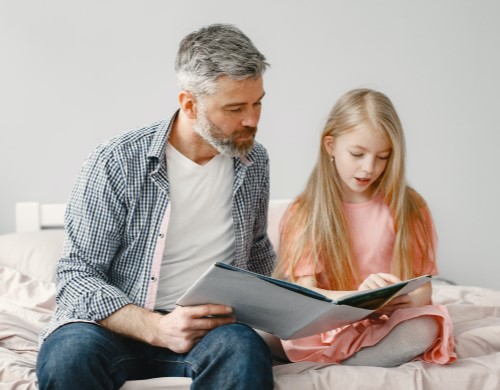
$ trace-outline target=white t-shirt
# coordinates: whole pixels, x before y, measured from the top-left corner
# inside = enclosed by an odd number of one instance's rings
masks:
[[[235,251],[235,240],[232,213],[232,196],[234,177],[233,159],[220,153],[205,165],[199,165],[186,157],[178,151],[169,143],[166,149],[167,166],[170,188],[170,204],[171,210],[162,262],[155,309],[172,311],[175,307],[175,302],[206,270],[215,261],[232,262]]]

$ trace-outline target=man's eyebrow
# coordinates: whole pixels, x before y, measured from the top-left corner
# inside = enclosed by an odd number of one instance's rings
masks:
[[[246,102],[233,102],[235,103],[230,103],[223,105],[223,108],[226,108],[239,106],[246,105]],[[260,102],[264,97],[265,95],[265,91],[261,96],[256,102]]]

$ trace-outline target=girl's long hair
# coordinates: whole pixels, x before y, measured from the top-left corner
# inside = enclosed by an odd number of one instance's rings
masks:
[[[356,289],[360,282],[343,209],[341,180],[323,141],[326,136],[337,137],[356,128],[360,124],[367,125],[375,131],[382,131],[390,142],[392,150],[384,172],[374,184],[373,196],[382,195],[390,210],[394,222],[395,240],[391,269],[392,273],[402,279],[407,279],[421,274],[434,257],[435,241],[433,229],[426,221],[422,210],[425,203],[418,193],[406,184],[405,173],[405,142],[401,122],[390,99],[382,93],[368,89],[355,89],[343,95],[335,105],[329,115],[321,137],[321,142],[318,160],[304,190],[297,198],[285,218],[282,230],[278,265],[274,275],[294,280],[292,271],[304,255],[311,259],[315,268],[321,262],[328,285],[324,287],[334,290],[349,290]],[[420,255],[423,259],[415,259]]]

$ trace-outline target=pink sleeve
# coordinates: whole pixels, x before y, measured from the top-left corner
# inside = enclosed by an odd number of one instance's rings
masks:
[[[309,276],[313,276],[319,273],[324,269],[320,266],[321,269],[315,269],[311,258],[310,257],[310,248],[306,248],[304,255],[299,260],[292,271],[289,266],[287,269],[286,276],[290,276],[292,273],[294,278],[297,278]],[[288,230],[288,235],[282,232],[284,228],[289,222],[290,218],[296,210],[296,203],[293,203],[285,213],[280,223],[280,253],[287,253],[288,251],[286,247],[289,243],[293,242],[300,233],[298,230],[292,231]]]

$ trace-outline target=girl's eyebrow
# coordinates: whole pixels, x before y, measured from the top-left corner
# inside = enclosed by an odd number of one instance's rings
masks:
[[[356,148],[357,148],[363,151],[367,151],[368,149],[360,145],[351,145],[351,147]],[[390,146],[388,149],[381,151],[377,152],[377,154],[380,153],[389,153],[393,150],[392,149]]]
[[[360,145],[353,145],[351,146],[354,150],[355,149],[359,150],[363,152],[367,152],[369,150],[364,147]],[[376,154],[380,154],[389,153],[389,155],[392,151],[392,148],[389,148],[389,149],[378,151],[380,152],[374,153]]]

